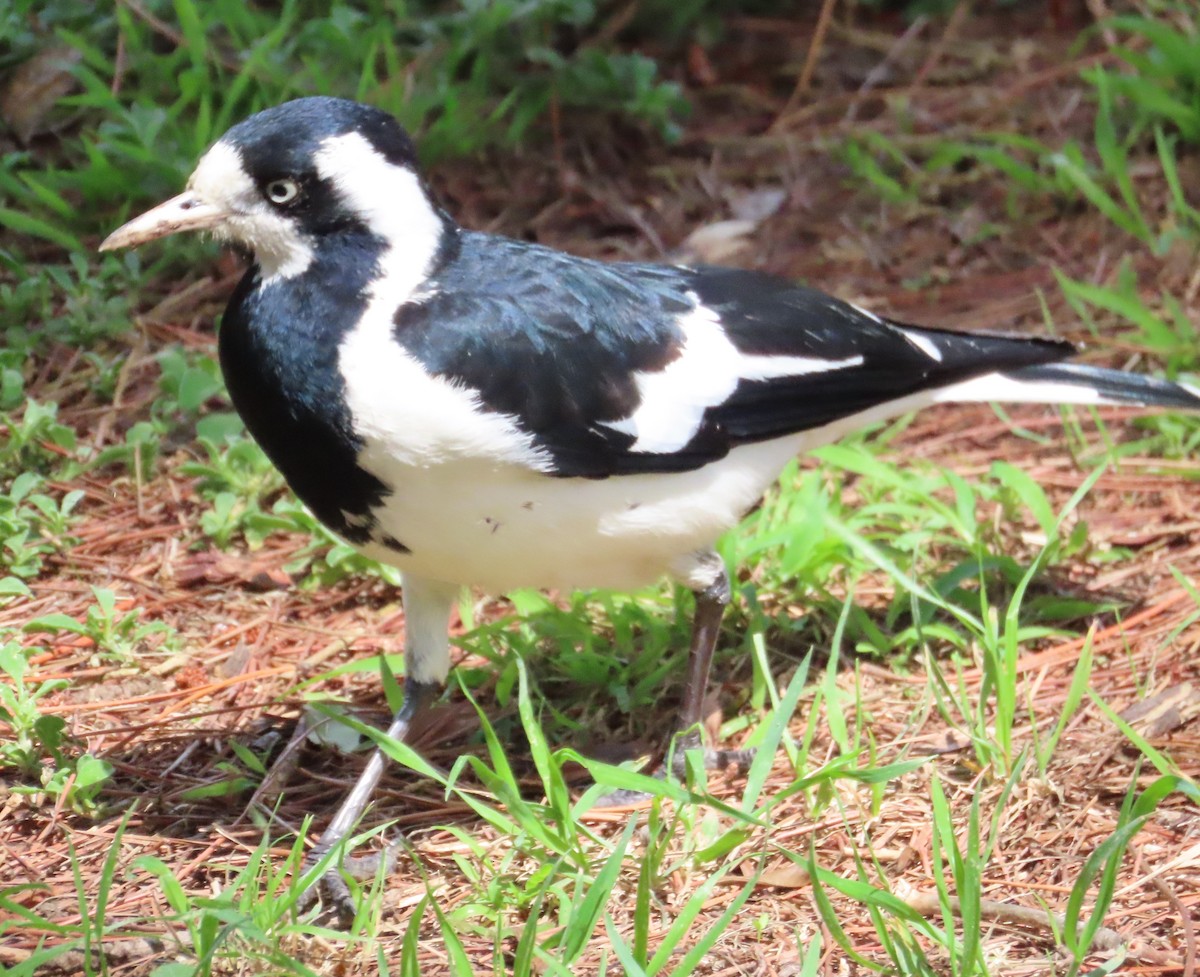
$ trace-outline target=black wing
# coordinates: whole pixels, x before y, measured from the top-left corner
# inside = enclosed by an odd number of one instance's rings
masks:
[[[884,402],[989,372],[1058,360],[1074,351],[1069,344],[1046,340],[970,335],[893,324],[817,291],[764,274],[728,269],[595,262],[507,239],[468,233],[427,285],[424,296],[401,307],[396,316],[395,338],[431,372],[478,390],[483,408],[510,416],[550,454],[555,475],[589,477],[694,469],[723,456],[734,446],[817,427]],[[643,405],[639,379],[663,370],[686,353],[684,323],[701,305],[708,308],[732,345],[732,360],[760,363],[772,357],[855,362],[853,366],[764,379],[744,378],[697,417],[675,451],[640,450],[635,433],[610,426],[632,418]]]
[[[693,288],[703,302],[717,312],[735,346],[744,354],[772,356],[803,356],[840,361],[861,356],[861,363],[850,369],[740,382],[734,394],[710,412],[711,420],[722,427],[734,442],[763,440],[818,427],[892,400],[992,373],[1058,361],[1077,352],[1070,342],[1045,338],[966,333],[904,324],[882,318],[821,292],[769,275],[723,268],[697,268]]]

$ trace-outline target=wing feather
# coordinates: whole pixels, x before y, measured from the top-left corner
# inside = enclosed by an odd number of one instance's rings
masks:
[[[502,412],[535,438],[553,459],[554,474],[572,478],[691,470],[724,456],[738,444],[780,437],[829,424],[872,407],[992,372],[1055,362],[1074,352],[1069,344],[1046,339],[957,333],[895,323],[820,292],[760,273],[719,268],[686,268],[588,261],[530,245],[482,235],[466,235],[459,253],[434,276],[421,301],[408,303],[396,313],[395,338],[430,371],[476,390],[481,410]]]

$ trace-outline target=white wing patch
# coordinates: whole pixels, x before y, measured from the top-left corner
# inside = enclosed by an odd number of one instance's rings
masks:
[[[1062,381],[1042,380],[1021,380],[995,372],[929,391],[929,403],[984,402],[1063,404],[1091,405],[1121,402],[1106,400],[1095,387]]]
[[[884,319],[873,311],[853,303],[846,303],[857,312],[878,324],[890,327],[901,333],[910,344],[932,360],[940,363],[943,359],[943,353],[936,343],[927,337],[900,327]]]
[[[931,359],[940,363],[943,359],[943,352],[930,338],[901,328],[901,333],[908,342]]]
[[[732,395],[741,380],[764,380],[834,371],[862,365],[862,355],[833,360],[810,357],[754,355],[741,353],[726,334],[715,311],[697,302],[696,308],[680,320],[679,325],[685,336],[681,354],[662,370],[635,374],[640,399],[639,406],[629,417],[603,425],[636,438],[631,451],[642,453],[668,453],[682,449],[696,433],[708,408],[718,405]]]
[[[374,304],[339,349],[339,365],[346,382],[346,400],[353,417],[354,432],[365,442],[358,462],[393,488],[403,482],[405,468],[422,468],[466,459],[510,463],[540,471],[550,470],[549,462],[510,416],[486,410],[474,389],[433,375],[392,339],[392,305],[378,306]]]
[[[869,319],[881,325],[888,325],[879,315],[868,309],[851,302],[847,302],[847,304],[856,311]]]

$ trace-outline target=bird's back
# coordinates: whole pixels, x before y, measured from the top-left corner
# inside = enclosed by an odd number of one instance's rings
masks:
[[[508,417],[546,453],[550,475],[592,477],[689,470],[720,458],[737,445],[777,438],[820,427],[887,402],[991,372],[1057,361],[1074,352],[1069,344],[1053,340],[971,335],[899,325],[812,289],[755,271],[599,262],[500,237],[464,231],[457,246],[410,303],[397,310],[394,339],[429,372],[478,393],[480,409]]]

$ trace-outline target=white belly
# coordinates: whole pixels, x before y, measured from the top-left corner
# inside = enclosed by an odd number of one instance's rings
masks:
[[[707,551],[752,508],[791,458],[837,439],[861,426],[953,397],[957,387],[911,395],[785,438],[736,447],[724,458],[695,471],[618,476],[605,479],[554,478],[517,463],[460,455],[436,462],[398,449],[397,439],[369,440],[358,461],[395,490],[375,512],[381,530],[409,548],[407,555],[375,542],[361,547],[365,555],[429,579],[476,586],[497,594],[521,587],[635,589],[670,574],[686,582],[699,554]]]
[[[375,512],[380,530],[410,549],[406,555],[376,542],[361,548],[369,556],[426,578],[477,586],[498,594],[519,587],[597,587],[629,589],[651,583],[668,573],[687,574],[694,553],[707,550],[752,507],[805,439],[801,437],[736,448],[729,456],[698,471],[591,479],[551,477],[518,465],[467,460],[447,461],[420,468],[390,460],[374,463],[370,470],[395,490]]]

